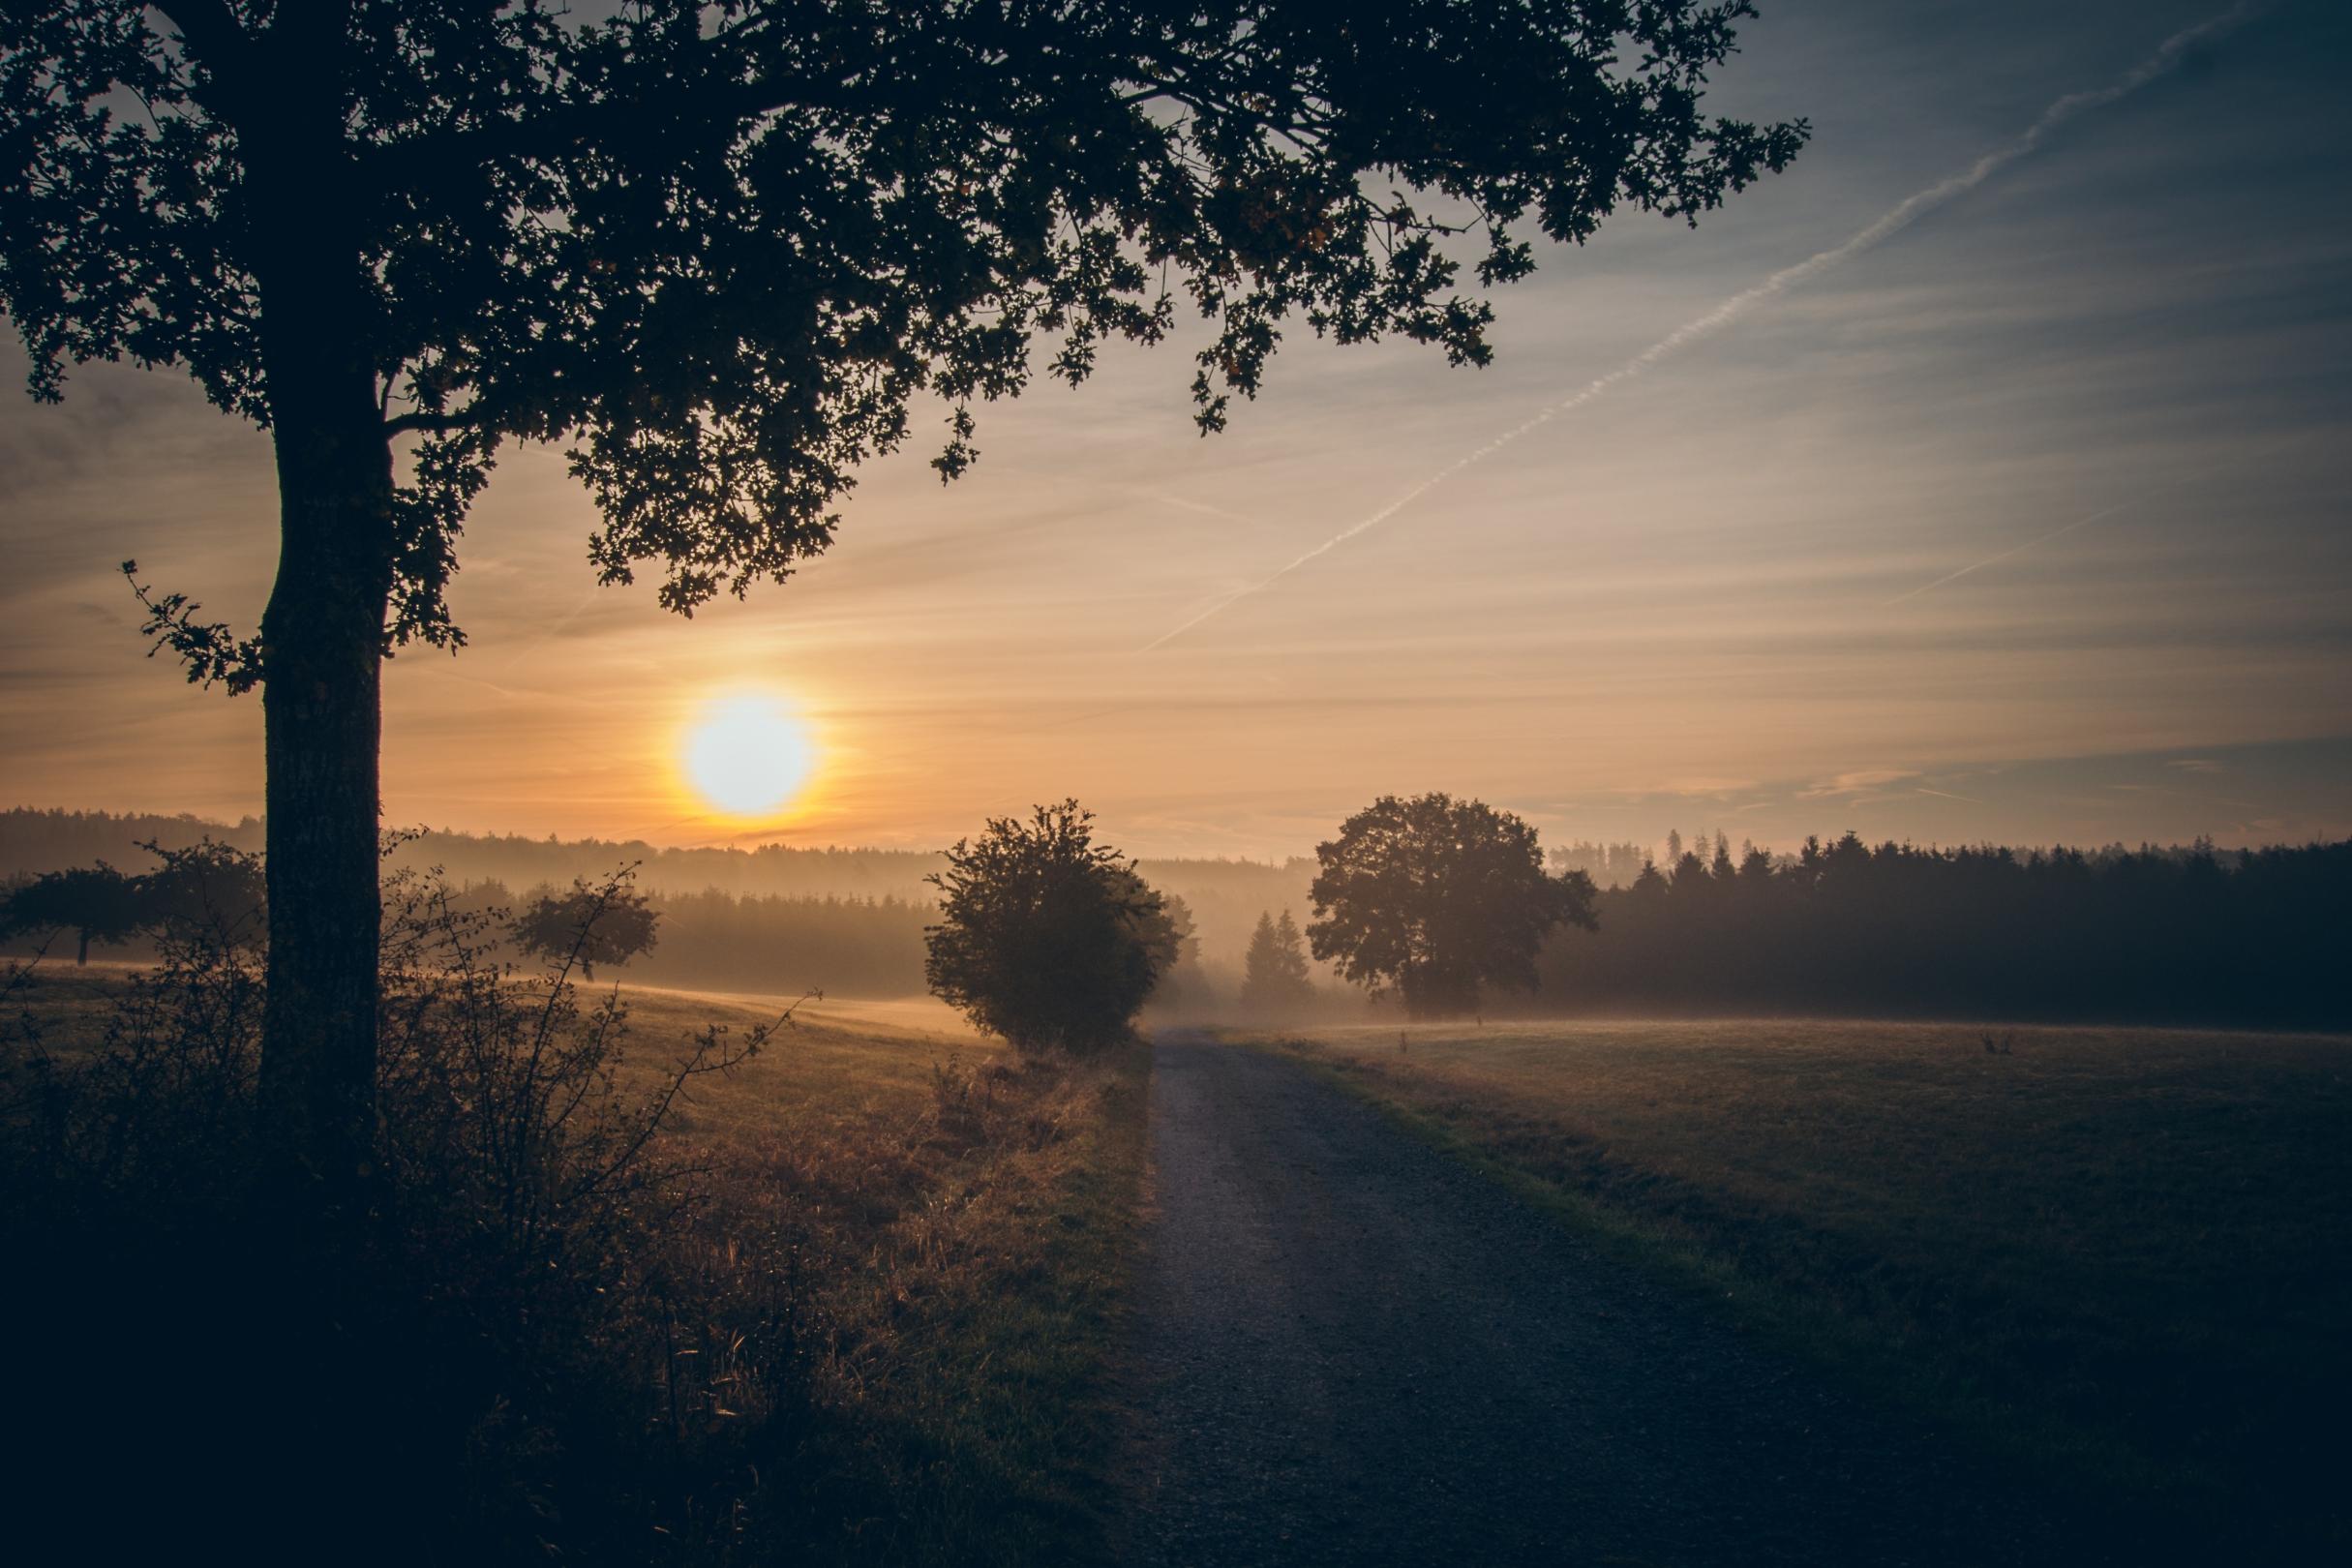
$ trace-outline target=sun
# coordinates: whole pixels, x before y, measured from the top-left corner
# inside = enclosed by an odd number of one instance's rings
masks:
[[[814,735],[805,721],[781,698],[763,693],[738,693],[709,701],[683,732],[681,761],[685,777],[707,805],[728,815],[748,818],[772,817],[793,801],[808,779],[818,758]]]

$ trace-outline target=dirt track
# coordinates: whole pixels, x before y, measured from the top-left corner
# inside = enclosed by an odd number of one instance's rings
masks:
[[[1395,1129],[1377,1113],[1295,1064],[1173,1031],[1157,1044],[1151,1120],[1156,1209],[1137,1312],[1134,1497],[1121,1560],[1204,1568],[1232,1564],[1978,1564],[2096,1560],[2081,1540],[2054,1540],[2036,1505],[1974,1474],[1930,1437],[1832,1389],[1820,1374],[1749,1342],[1688,1298],[1596,1251],[1487,1179]]]

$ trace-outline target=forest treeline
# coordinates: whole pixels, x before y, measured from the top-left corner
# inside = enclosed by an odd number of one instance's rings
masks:
[[[2341,956],[2352,948],[2352,842],[2216,853],[2210,845],[2127,851],[1872,848],[1851,833],[1785,859],[1752,849],[1736,859],[1719,836],[1707,857],[1687,849],[1669,870],[1650,865],[1628,886],[1598,893],[1599,930],[1555,933],[1540,955],[1537,1010],[1592,1014],[1763,1012],[2211,1023],[2320,1028],[2352,1028],[2352,976]]]
[[[948,864],[942,853],[905,849],[771,844],[746,848],[675,848],[634,840],[535,838],[430,829],[407,837],[391,859],[395,867],[438,868],[456,888],[495,884],[517,892],[605,876],[619,866],[634,865],[637,886],[663,900],[691,900],[715,890],[744,902],[745,921],[778,929],[819,917],[826,902],[931,905],[936,894],[925,879]],[[256,852],[263,846],[263,824],[252,817],[230,825],[189,815],[127,814],[17,807],[0,811],[0,883],[105,860],[130,870],[151,863],[141,843],[178,850],[207,839]],[[1204,949],[1236,969],[1259,914],[1270,908],[1303,911],[1314,861],[1301,857],[1277,863],[1204,857],[1138,859],[1136,868],[1153,886],[1186,900]],[[916,951],[912,989],[920,992],[920,950]],[[820,907],[787,912],[797,902]],[[705,984],[679,978],[663,983]]]
[[[1551,869],[1592,876],[1598,931],[1555,930],[1539,950],[1535,992],[1493,997],[1490,1011],[1584,1015],[1774,1013],[2163,1021],[2320,1028],[2352,1028],[2352,987],[2339,954],[2352,949],[2352,842],[2246,851],[2195,846],[2085,851],[1868,845],[1854,834],[1788,856],[1730,844],[1722,834],[1669,838],[1670,859],[1634,843],[1553,846]],[[643,858],[640,880],[658,918],[656,945],[627,968],[633,982],[692,988],[892,998],[923,992],[923,928],[938,918],[934,893],[920,878],[939,857],[898,850],[799,849],[661,851],[647,845],[429,834],[403,847],[404,862],[444,865],[467,904],[519,908],[546,890]],[[1162,991],[1188,1011],[1217,1013],[1239,1005],[1246,950],[1260,918],[1309,919],[1312,861],[1168,860],[1136,862],[1148,883],[1182,899],[1197,930],[1198,953]],[[151,863],[135,842],[259,841],[255,825],[21,810],[0,813],[0,884],[104,859],[132,871]],[[1312,1012],[1360,1017],[1364,1003],[1316,966]],[[710,867],[739,883],[807,890],[738,891],[717,883],[677,885]],[[145,957],[151,944],[136,938],[93,956]]]

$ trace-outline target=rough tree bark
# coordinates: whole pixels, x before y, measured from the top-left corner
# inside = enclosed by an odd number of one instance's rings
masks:
[[[281,564],[263,622],[267,875],[270,929],[261,1084],[265,1121],[280,1151],[332,1192],[364,1183],[373,1144],[379,920],[378,840],[379,696],[384,615],[390,585],[390,456],[362,379],[356,391],[365,420],[301,417],[279,424],[276,436],[282,509]]]
[[[282,54],[269,96],[255,95],[241,130],[251,179],[261,341],[281,497],[281,557],[261,629],[266,772],[266,874],[270,933],[260,1085],[266,1135],[283,1161],[337,1207],[363,1201],[374,1144],[380,893],[378,876],[380,678],[394,547],[392,458],[364,324],[368,317],[356,231],[346,203],[351,185],[338,69],[345,32],[344,6],[322,3],[284,18],[269,34]]]

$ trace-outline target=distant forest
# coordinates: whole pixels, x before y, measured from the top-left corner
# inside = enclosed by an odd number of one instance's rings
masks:
[[[1889,842],[1873,849],[1852,834],[1783,860],[1754,850],[1735,859],[1719,837],[1706,857],[1687,849],[1667,872],[1653,867],[1598,898],[1599,931],[1557,934],[1540,959],[1537,1010],[1586,1014],[1758,1012],[2202,1023],[2324,1028],[2352,1026],[2352,842],[2246,852],[2186,849],[2021,852],[2004,848],[1922,849]]]
[[[663,917],[656,950],[632,963],[630,975],[650,984],[796,992],[814,985],[841,995],[892,996],[922,992],[922,928],[933,917],[934,890],[922,880],[947,864],[936,851],[839,847],[665,848],[639,841],[542,838],[430,830],[400,846],[393,865],[439,869],[473,899],[513,905],[536,890],[598,878],[629,863]],[[128,872],[151,866],[142,840],[176,850],[208,838],[257,853],[264,839],[258,819],[224,824],[187,815],[134,815],[18,808],[0,810],[0,884],[105,860]],[[1288,908],[1304,921],[1314,862],[1304,858],[1277,863],[1210,858],[1138,860],[1147,882],[1185,900],[1206,963],[1230,970],[1237,985],[1243,953],[1259,914]],[[100,956],[138,956],[145,950],[136,944]],[[0,951],[24,951],[21,940]]]
[[[1558,931],[1541,952],[1537,992],[1489,999],[1490,1012],[1584,1015],[1783,1013],[2202,1023],[2343,1029],[2352,1017],[2352,842],[2249,851],[2188,847],[2094,850],[1868,846],[1853,834],[1781,857],[1715,835],[1670,836],[1663,856],[1641,845],[1576,842],[1550,851],[1553,871],[1584,871],[1598,886],[1599,931]],[[400,863],[441,866],[469,902],[519,905],[537,890],[635,861],[660,918],[657,946],[628,968],[632,980],[679,987],[885,997],[922,991],[922,928],[936,917],[925,876],[942,859],[920,851],[791,847],[677,850],[637,843],[429,833],[403,847]],[[1178,977],[1188,1010],[1222,1011],[1239,988],[1242,952],[1261,912],[1308,919],[1312,859],[1275,863],[1211,859],[1142,860],[1146,880],[1184,900],[1195,922],[1200,953]],[[0,812],[0,885],[105,859],[127,871],[146,868],[142,838],[177,848],[208,837],[257,850],[259,824],[17,809]],[[1364,1004],[1318,972],[1325,1016],[1364,1017]],[[138,943],[98,956],[141,956]]]

